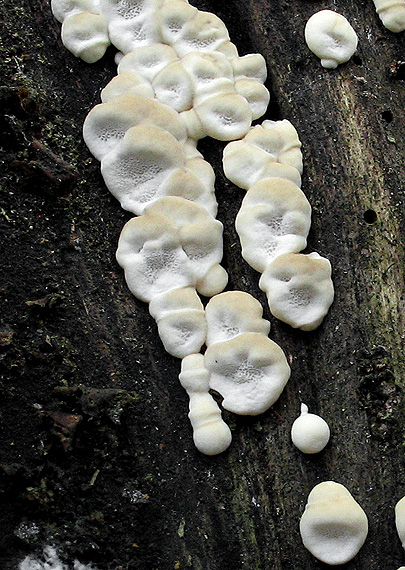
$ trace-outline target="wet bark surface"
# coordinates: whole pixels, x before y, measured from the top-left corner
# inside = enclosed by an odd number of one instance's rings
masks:
[[[314,210],[307,252],[316,251],[332,261],[337,298],[320,329],[309,333],[293,330],[270,316],[256,273],[242,260],[234,220],[244,193],[225,179],[221,166],[222,142],[202,140],[199,148],[215,168],[219,218],[224,223],[224,264],[230,275],[228,288],[249,292],[259,299],[272,326],[270,337],[282,346],[291,364],[292,376],[279,401],[263,416],[252,418],[223,414],[232,427],[233,443],[228,451],[217,457],[203,457],[194,447],[188,418],[188,399],[177,379],[181,363],[164,352],[146,305],[130,295],[114,256],[120,230],[129,217],[103,185],[98,162],[91,156],[81,137],[82,121],[115,71],[112,48],[101,61],[90,66],[73,57],[60,43],[60,29],[45,0],[4,1],[1,7],[3,18],[1,107],[2,159],[0,224],[2,229],[1,312],[1,506],[0,559],[3,570],[16,570],[24,555],[41,552],[44,544],[56,544],[64,561],[91,561],[101,569],[288,570],[325,568],[302,546],[297,525],[309,492],[316,483],[329,479],[345,484],[369,516],[369,538],[356,558],[343,567],[352,570],[398,568],[405,558],[394,524],[394,505],[405,493],[404,432],[404,368],[405,36],[391,34],[380,25],[373,3],[253,0],[245,2],[193,2],[198,8],[212,11],[224,20],[241,55],[259,51],[267,60],[272,101],[265,119],[288,118],[298,130],[304,153],[303,189]],[[303,28],[308,17],[321,8],[333,8],[348,17],[359,37],[359,47],[351,62],[327,72],[304,45]],[[333,435],[328,447],[317,456],[303,456],[290,442],[290,428],[302,401],[328,421]]]

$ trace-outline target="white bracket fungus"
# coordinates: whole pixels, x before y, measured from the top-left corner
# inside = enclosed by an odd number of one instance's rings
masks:
[[[263,318],[263,310],[261,304],[249,294],[241,291],[231,291],[214,296],[206,306],[207,334],[207,350],[205,354],[205,364],[210,373],[210,387],[220,393],[223,398],[223,408],[238,414],[255,415],[263,413],[278,399],[290,375],[290,369],[282,349],[267,337],[271,324]]]
[[[321,59],[321,64],[324,68],[331,69],[335,69],[338,65],[346,62],[350,59],[357,49],[358,39],[354,30],[345,17],[340,14],[330,10],[321,10],[310,17],[305,28],[305,39],[308,47],[315,55]]]
[[[198,450],[207,455],[213,455],[218,454],[224,451],[229,447],[232,438],[230,430],[226,423],[221,419],[221,411],[213,398],[209,392],[209,373],[205,367],[204,362],[204,356],[200,354],[191,354],[183,358],[179,378],[184,389],[186,390],[190,400],[189,407],[189,417],[193,430],[193,436],[194,442]]]
[[[212,13],[201,11],[185,2],[176,0],[166,3],[159,12],[160,31],[164,42],[172,46],[181,57],[189,52],[202,51],[206,52],[219,51],[223,53],[228,57],[233,57],[237,55],[237,49],[230,41],[228,31],[222,20]]]
[[[326,481],[315,486],[309,495],[306,507],[300,521],[300,532],[304,546],[319,560],[329,565],[338,565],[347,563],[357,554],[364,543],[368,533],[368,522],[366,514],[347,489],[341,484],[331,481]]]
[[[179,358],[183,358],[188,355],[199,352],[206,339],[207,325],[205,315],[204,308],[200,299],[193,287],[174,289],[160,295],[153,297],[149,305],[149,312],[157,323],[159,335],[166,351],[173,356]]]
[[[244,60],[239,66],[236,62],[245,58],[234,57],[231,61],[223,53],[215,51],[206,52],[195,51],[187,53],[183,57],[178,56],[173,48],[164,44],[155,44],[150,46],[141,47],[129,53],[122,58],[118,66],[118,74],[130,71],[134,72],[149,82],[156,98],[161,102],[180,112],[188,127],[189,136],[198,139],[208,135],[219,140],[232,140],[245,135],[251,125],[252,119],[257,118],[265,112],[269,99],[269,92],[262,82],[263,72],[263,60],[255,54],[252,55],[253,61],[249,64]],[[251,74],[250,77],[241,75],[244,71]],[[235,76],[235,68],[239,74]]]
[[[253,332],[260,333],[267,336],[270,330],[270,324],[267,320],[263,319],[263,309],[260,303],[251,295],[247,293],[239,291],[230,291],[216,295],[212,298],[207,305],[205,311],[208,328],[207,339],[207,346],[220,342],[226,341],[246,332]]]
[[[405,0],[374,0],[376,11],[385,27],[392,32],[397,33],[401,32],[405,30]]]
[[[127,70],[113,77],[113,78],[100,93],[101,102],[106,103],[122,95],[131,94],[152,99],[154,98],[154,92],[150,83],[139,74],[131,70]]]
[[[404,497],[398,501],[395,507],[395,521],[397,532],[402,545],[405,550],[405,497]]]
[[[332,302],[334,294],[329,261],[315,253],[304,255],[297,253],[305,248],[311,221],[311,206],[299,187],[301,183],[302,163],[301,145],[296,131],[289,121],[265,121],[260,125],[251,128],[243,140],[229,143],[224,150],[223,163],[226,176],[234,183],[247,191],[236,219],[236,227],[242,246],[242,256],[256,270],[263,274],[258,285],[267,293],[270,310],[276,317],[296,328],[310,331],[320,325]]]
[[[227,273],[219,264],[222,258],[222,224],[216,220],[201,206],[179,197],[165,197],[146,209],[144,215],[131,219],[124,227],[121,233],[117,253],[117,261],[124,269],[127,283],[132,293],[143,301],[150,302],[155,296],[177,288],[195,286],[200,293],[206,296],[211,296],[222,291],[227,283]]]
[[[106,185],[124,208],[139,215],[124,226],[118,243],[117,260],[124,269],[127,283],[133,294],[148,304],[164,346],[170,354],[183,359],[180,380],[190,396],[190,416],[197,448],[208,455],[219,453],[230,445],[230,430],[222,420],[219,408],[208,391],[210,387],[222,394],[224,408],[242,414],[260,414],[278,399],[290,375],[290,369],[282,349],[267,337],[271,325],[263,318],[261,305],[247,293],[231,292],[219,295],[207,304],[206,314],[197,293],[209,297],[219,294],[226,286],[227,274],[220,264],[222,257],[222,224],[214,219],[217,207],[214,192],[214,172],[196,148],[198,139],[208,136],[226,141],[244,138],[227,146],[224,153],[224,170],[232,182],[249,191],[236,221],[245,258],[263,274],[260,284],[270,297],[268,286],[273,276],[270,266],[283,257],[285,251],[297,252],[305,247],[310,223],[311,208],[300,190],[302,169],[301,145],[296,131],[289,121],[266,121],[251,129],[251,121],[263,115],[269,102],[269,93],[264,84],[267,75],[265,59],[257,53],[240,57],[223,22],[214,14],[200,11],[185,0],[51,0],[55,18],[62,22],[62,40],[73,53],[90,62],[102,56],[110,41],[120,52],[115,56],[119,72],[101,92],[101,104],[90,110],[83,127],[84,139],[92,154],[99,160]],[[287,304],[311,305],[311,315],[294,327],[313,328],[323,320],[312,305],[325,307],[333,285],[324,282],[322,302],[318,302],[319,284],[315,285],[313,298],[307,303],[308,284],[320,280],[317,264],[312,277],[297,275],[302,290],[283,298],[282,285],[274,306],[287,305],[287,313],[296,315],[296,308]],[[204,357],[198,353],[205,341],[208,347]],[[320,256],[312,254],[304,257],[316,261]],[[261,242],[251,233],[261,232]]]
[[[238,414],[247,415],[257,415],[263,413],[278,399],[290,376],[290,369],[283,351],[277,344],[261,333],[249,332],[238,335],[230,340],[213,344],[208,347],[205,356],[205,364],[210,373],[210,387],[220,393],[224,398],[222,404],[225,409]]]
[[[317,415],[308,412],[308,408],[305,404],[301,404],[301,414],[294,422],[291,429],[291,438],[294,445],[302,452],[308,454],[313,454],[321,452],[327,444],[330,438],[330,430],[328,425],[324,419]]]
[[[215,217],[217,209],[217,203],[215,199],[213,177],[210,177],[208,187],[203,183],[207,180],[198,176],[199,168],[196,174],[188,165],[182,145],[175,137],[163,129],[152,125],[139,125],[128,129],[123,138],[114,148],[101,159],[101,172],[107,187],[114,196],[120,201],[121,207],[138,215],[142,214],[147,207],[163,196],[180,196],[200,204]],[[193,158],[191,167],[198,166]]]
[[[67,49],[77,57],[79,57],[88,63],[93,63],[101,59],[110,43],[107,26],[107,21],[105,17],[100,14],[100,8],[98,0],[51,0],[51,8],[54,16],[58,21],[62,23],[61,36],[62,42]]]
[[[239,236],[242,248],[242,256],[253,268],[260,272],[264,271],[271,261],[279,255],[289,252],[298,252],[306,247],[306,240],[311,224],[311,207],[306,197],[296,184],[288,180],[275,177],[265,179],[258,182],[247,192],[235,221],[236,229]]]
[[[158,1],[154,0],[139,0],[135,2],[130,0],[101,0],[101,11],[108,21],[108,30],[111,41],[116,48],[125,54],[143,45],[148,45],[160,41],[160,36],[158,23],[155,16],[156,9],[162,4],[162,0]]]
[[[185,142],[187,138],[186,130],[183,122],[175,111],[169,107],[151,99],[131,94],[126,94],[114,98],[110,101],[96,105],[88,114],[83,124],[83,137],[91,153],[100,161],[109,152],[115,147],[124,136],[127,130],[140,124],[156,126],[168,132],[180,142]]]
[[[271,313],[277,318],[293,327],[308,331],[313,330],[319,326],[327,313],[334,297],[334,290],[331,275],[331,263],[315,252],[307,255],[296,253],[288,253],[278,256],[268,265],[259,282],[260,288],[266,292]]]
[[[296,130],[288,120],[276,121],[265,120],[263,124],[252,127],[241,141],[235,141],[230,143],[225,147],[223,155],[223,165],[225,174],[229,180],[241,188],[247,190],[260,180],[266,178],[277,177],[289,179],[297,185],[301,187],[302,161],[301,145]]]

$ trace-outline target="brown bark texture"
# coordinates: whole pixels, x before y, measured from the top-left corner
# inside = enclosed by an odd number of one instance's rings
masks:
[[[303,190],[314,208],[307,252],[315,251],[331,259],[336,298],[323,324],[313,333],[294,330],[270,316],[264,293],[258,287],[259,275],[242,260],[234,220],[244,193],[224,177],[221,160],[224,143],[205,139],[198,147],[215,169],[219,217],[224,226],[224,265],[230,274],[228,289],[247,291],[261,301],[272,328],[269,336],[283,348],[291,364],[292,377],[277,403],[264,415],[252,418],[223,413],[234,434],[230,449],[218,457],[202,456],[194,447],[188,417],[188,398],[177,379],[181,363],[164,351],[147,306],[129,293],[114,254],[122,226],[130,217],[104,187],[99,165],[82,141],[81,129],[86,114],[99,100],[100,91],[116,73],[112,47],[101,61],[89,66],[69,53],[60,42],[60,24],[53,18],[47,0],[3,0],[2,6],[1,80],[1,284],[1,500],[0,562],[3,570],[15,570],[26,554],[40,554],[44,544],[54,544],[70,569],[74,559],[93,563],[101,570],[171,570],[281,570],[326,568],[302,546],[298,525],[309,491],[320,481],[333,480],[345,485],[367,513],[370,533],[360,553],[344,567],[348,570],[394,570],[405,563],[405,555],[395,530],[394,505],[405,494],[404,427],[404,375],[405,34],[392,34],[381,25],[372,1],[256,0],[195,0],[193,5],[222,17],[240,54],[260,52],[267,60],[271,103],[264,119],[289,119],[299,132],[304,158]],[[322,8],[331,8],[348,17],[360,39],[355,57],[335,70],[325,70],[305,45],[303,30],[308,17]],[[303,456],[290,442],[290,428],[302,401],[328,421],[333,437],[324,451],[317,456]]]

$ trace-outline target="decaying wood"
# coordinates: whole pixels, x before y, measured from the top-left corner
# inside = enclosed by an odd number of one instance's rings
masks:
[[[358,557],[344,567],[351,570],[395,569],[405,562],[405,555],[395,531],[393,507],[405,493],[404,432],[404,376],[405,34],[394,35],[383,28],[370,1],[358,3],[342,0],[328,4],[301,0],[231,0],[219,6],[213,1],[194,1],[196,7],[214,12],[224,20],[241,54],[260,52],[267,60],[272,101],[266,118],[292,120],[303,142],[304,164],[303,188],[314,210],[308,249],[331,259],[337,297],[322,327],[311,333],[296,332],[264,313],[272,323],[271,337],[282,346],[292,365],[292,377],[282,396],[269,412],[253,420],[224,414],[234,433],[230,450],[219,457],[203,457],[194,449],[187,414],[187,397],[177,380],[180,363],[164,352],[146,305],[131,297],[113,256],[120,230],[129,217],[104,188],[98,165],[81,140],[81,127],[88,110],[99,101],[99,92],[115,73],[112,50],[92,67],[72,57],[60,43],[60,30],[45,0],[3,1],[1,9],[3,17],[2,70],[2,204],[1,209],[3,265],[0,290],[3,298],[1,348],[3,370],[1,434],[3,497],[0,556],[3,570],[13,570],[27,553],[40,552],[43,543],[55,543],[67,558],[94,562],[101,569],[287,570],[324,568],[302,547],[297,525],[310,489],[321,480],[334,480],[346,485],[369,516],[370,534]],[[243,260],[233,222],[244,193],[224,178],[221,166],[222,143],[205,140],[199,146],[216,171],[219,218],[225,225],[225,263],[230,275],[229,288],[251,292],[266,306],[257,275]],[[326,71],[304,45],[303,28],[310,14],[325,7],[344,13],[359,35],[359,48],[353,60],[333,71]],[[302,401],[330,422],[332,441],[318,457],[305,457],[290,444],[289,431]]]

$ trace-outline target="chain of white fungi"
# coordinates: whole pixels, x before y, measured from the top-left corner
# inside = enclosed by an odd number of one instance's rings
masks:
[[[305,254],[297,253],[305,249],[311,222],[311,207],[301,188],[302,159],[301,146],[296,130],[288,120],[278,121],[264,121],[262,125],[253,126],[242,140],[229,143],[224,150],[223,163],[226,176],[234,183],[247,191],[236,219],[236,227],[242,246],[242,256],[253,268],[262,273],[259,283],[260,288],[266,292],[271,313],[279,319],[293,327],[308,331],[318,327],[329,309],[334,296],[330,262],[316,253]]]
[[[240,57],[222,21],[213,14],[201,11],[182,0],[143,0],[135,2],[106,0],[52,0],[52,10],[62,25],[62,41],[71,52],[89,62],[99,60],[110,42],[121,51],[116,56],[119,72],[101,92],[102,103],[91,109],[84,123],[83,136],[91,152],[101,163],[101,171],[107,187],[125,209],[137,215],[122,228],[116,258],[124,270],[127,284],[134,295],[148,304],[165,348],[171,355],[182,359],[180,379],[190,398],[190,419],[194,432],[194,442],[201,452],[211,455],[224,451],[231,443],[231,432],[221,417],[221,412],[209,389],[221,393],[224,408],[235,414],[261,414],[278,399],[289,377],[290,370],[283,352],[268,336],[270,325],[262,316],[262,306],[249,294],[235,291],[221,294],[227,283],[227,274],[220,264],[222,257],[222,225],[217,219],[213,169],[196,149],[199,138],[207,136],[226,141],[246,138],[228,145],[248,145],[253,133],[278,131],[281,124],[292,134],[288,121],[277,123],[266,121],[263,126],[251,128],[252,120],[264,115],[270,96],[264,85],[266,70],[265,60],[259,53]],[[245,211],[250,199],[260,194],[262,182],[277,181],[278,187],[273,193],[286,210],[303,209],[303,225],[309,229],[310,208],[299,189],[301,167],[280,158],[282,154],[300,158],[299,141],[294,139],[295,145],[278,153],[279,159],[269,159],[268,149],[262,149],[266,163],[245,161],[243,171],[249,171]],[[273,216],[269,224],[282,236],[285,222]],[[301,305],[309,291],[306,286],[297,295]],[[205,310],[198,294],[212,298]],[[270,275],[266,269],[260,282],[266,284]],[[302,257],[316,263],[316,254]],[[200,353],[204,344],[208,347],[204,355]]]

